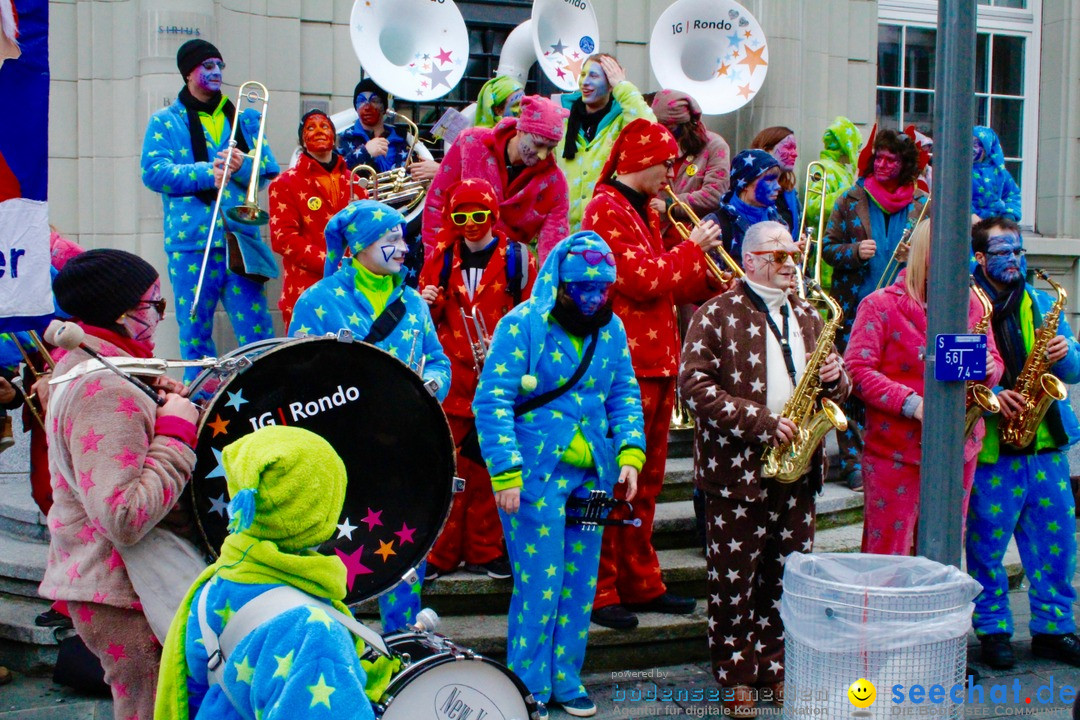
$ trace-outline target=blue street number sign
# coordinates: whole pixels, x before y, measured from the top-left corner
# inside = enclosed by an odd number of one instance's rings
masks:
[[[935,378],[940,382],[966,381],[971,380],[980,381],[986,378],[986,361],[987,339],[985,334],[941,334],[936,337]]]

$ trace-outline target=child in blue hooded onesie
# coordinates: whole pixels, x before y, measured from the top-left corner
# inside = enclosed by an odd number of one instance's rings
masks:
[[[602,534],[600,530],[566,522],[566,506],[570,496],[585,497],[594,489],[611,493],[615,481],[630,483],[627,498],[632,500],[645,449],[641,401],[622,321],[613,315],[606,295],[616,278],[615,259],[607,244],[594,232],[579,232],[560,242],[546,259],[529,300],[511,310],[497,325],[473,404],[480,444],[492,479],[515,580],[508,620],[508,662],[539,703],[558,702],[570,714],[584,718],[597,712],[580,681],[595,589]],[[587,367],[567,391],[542,404],[524,404],[569,382],[587,359]]]
[[[422,364],[422,380],[436,383],[435,396],[441,402],[449,392],[451,368],[437,335],[427,304],[416,290],[404,284],[402,269],[407,248],[404,238],[404,217],[397,211],[372,199],[350,203],[328,222],[325,232],[327,242],[326,277],[305,291],[297,301],[289,328],[290,335],[319,335],[348,329],[360,340],[367,339],[376,321],[385,311],[401,317],[384,338],[365,340],[418,370]],[[426,565],[422,563],[417,569],[420,578],[414,583],[402,582],[379,599],[384,633],[398,632],[413,622],[420,607],[420,590]],[[353,257],[342,260],[346,245],[350,248]]]

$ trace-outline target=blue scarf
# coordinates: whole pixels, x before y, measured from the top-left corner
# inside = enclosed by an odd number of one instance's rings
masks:
[[[910,207],[888,216],[871,194],[866,192],[870,200],[868,204],[871,223],[871,237],[879,240],[877,251],[868,263],[868,271],[863,277],[863,281],[859,291],[859,299],[863,298],[873,292],[902,238],[907,224]],[[857,183],[862,184],[862,178]]]

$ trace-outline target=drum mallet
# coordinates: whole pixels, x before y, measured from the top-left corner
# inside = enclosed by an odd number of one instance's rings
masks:
[[[74,323],[52,320],[43,335],[47,342],[69,351],[81,349],[103,364],[107,368],[117,375],[138,387],[159,406],[164,406],[165,400],[151,386],[117,367],[107,359],[84,343],[85,333],[83,329]]]

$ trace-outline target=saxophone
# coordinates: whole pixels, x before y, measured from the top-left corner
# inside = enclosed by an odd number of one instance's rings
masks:
[[[985,384],[969,381],[966,385],[966,392],[965,401],[966,407],[964,439],[971,435],[978,420],[984,413],[995,414],[1000,412],[1000,404],[995,394]],[[976,334],[987,334],[992,313],[992,304],[984,291],[976,284],[973,278],[969,281],[972,289],[983,308],[983,316],[971,331]]]
[[[807,280],[807,288],[828,306],[831,317],[826,323],[813,354],[808,358],[803,375],[781,414],[793,421],[799,430],[792,442],[767,448],[762,458],[762,477],[773,477],[784,483],[794,482],[806,474],[816,450],[827,432],[834,427],[839,431],[847,430],[847,418],[839,406],[829,398],[819,398],[822,390],[819,374],[820,368],[833,350],[835,337],[844,317],[841,307],[812,280]]]
[[[1032,349],[1012,389],[1025,397],[1025,407],[1016,415],[1000,424],[1001,441],[1020,449],[1029,446],[1036,436],[1037,429],[1053,401],[1064,400],[1067,396],[1066,387],[1060,379],[1048,372],[1049,364],[1046,358],[1046,349],[1050,341],[1056,336],[1061,313],[1067,304],[1067,294],[1061,285],[1052,280],[1043,270],[1035,269],[1036,275],[1052,286],[1058,297],[1043,318],[1042,326],[1036,330]]]

